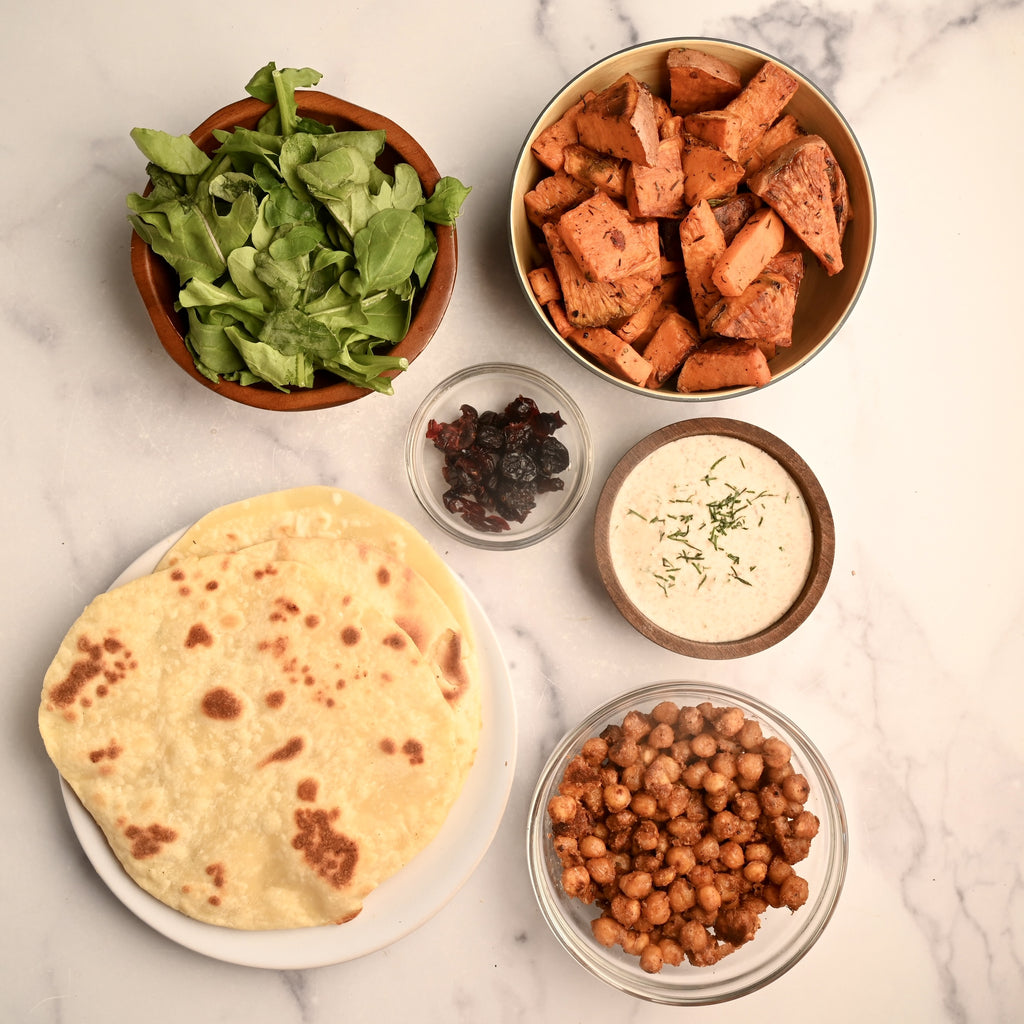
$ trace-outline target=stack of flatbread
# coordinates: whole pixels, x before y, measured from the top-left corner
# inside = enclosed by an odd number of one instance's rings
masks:
[[[403,520],[342,490],[314,486],[270,494],[217,509],[188,529],[152,572],[96,597],[69,631],[44,679],[38,724],[49,755],[100,827],[129,875],[156,898],[197,920],[239,929],[295,928],[348,921],[359,913],[366,896],[432,841],[457,798],[474,761],[481,725],[480,679],[472,629],[460,585],[424,539]]]

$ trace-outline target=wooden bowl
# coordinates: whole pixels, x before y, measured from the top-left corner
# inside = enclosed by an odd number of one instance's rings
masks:
[[[130,249],[132,273],[162,345],[176,363],[196,381],[219,394],[241,404],[276,411],[317,410],[346,404],[376,392],[344,381],[332,374],[318,373],[312,388],[292,388],[287,394],[264,382],[246,386],[227,381],[213,382],[199,372],[186,345],[187,318],[174,308],[179,289],[177,273],[133,231]],[[441,176],[423,148],[402,128],[383,116],[318,91],[300,91],[296,93],[299,115],[314,118],[342,130],[385,130],[386,143],[377,165],[390,174],[400,161],[412,165],[429,196]],[[457,238],[454,226],[430,224],[437,238],[438,253],[425,289],[418,296],[408,332],[388,353],[408,360],[410,365],[426,346],[442,321],[453,291],[457,267]],[[192,140],[207,153],[219,145],[213,134],[214,129],[253,128],[270,106],[254,98],[246,98],[220,109],[190,133]]]
[[[733,659],[760,652],[780,642],[805,621],[820,600],[830,576],[835,550],[834,525],[828,501],[815,475],[802,458],[779,438],[756,426],[736,420],[720,418],[696,418],[667,426],[648,435],[626,453],[612,471],[602,490],[595,515],[595,550],[599,572],[610,597],[627,621],[644,636],[670,651],[700,659]],[[796,598],[775,621],[754,633],[735,639],[717,641],[695,640],[672,632],[647,616],[634,602],[627,592],[611,551],[612,508],[625,480],[636,467],[659,449],[679,439],[706,435],[734,438],[752,445],[767,454],[787,472],[800,490],[810,520],[812,539],[809,571]]]
[[[813,257],[808,257],[795,317],[791,347],[782,349],[771,362],[772,384],[786,378],[820,352],[834,338],[850,314],[863,289],[871,263],[875,239],[875,209],[872,182],[864,155],[847,121],[827,96],[808,78],[775,57],[748,46],[711,38],[661,39],[622,50],[595,63],[567,84],[548,104],[529,131],[514,169],[509,210],[509,228],[512,259],[523,292],[544,328],[558,346],[603,379],[636,395],[685,402],[700,402],[742,395],[755,389],[746,386],[698,393],[680,393],[672,388],[650,389],[624,381],[596,364],[559,334],[530,287],[526,274],[543,262],[538,233],[526,216],[523,198],[548,171],[530,151],[536,137],[590,90],[600,91],[628,72],[649,85],[658,96],[669,97],[666,53],[677,47],[695,48],[733,64],[745,82],[767,59],[781,65],[801,83],[787,107],[807,133],[819,134],[829,143],[847,179],[854,216],[847,228],[843,242],[844,271],[830,278]]]

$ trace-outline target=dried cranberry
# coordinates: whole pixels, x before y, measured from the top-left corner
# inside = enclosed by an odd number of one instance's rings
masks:
[[[462,404],[458,418],[450,423],[429,420],[426,436],[445,457],[442,473],[448,488],[442,499],[445,508],[478,531],[497,533],[510,529],[509,520],[522,523],[536,506],[537,494],[563,490],[564,482],[558,475],[570,466],[568,449],[551,435],[566,424],[559,412],[542,413],[533,399],[519,394],[499,412],[490,410],[479,413],[473,406]]]

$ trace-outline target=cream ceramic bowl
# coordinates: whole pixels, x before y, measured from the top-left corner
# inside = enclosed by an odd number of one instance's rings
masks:
[[[795,316],[792,343],[771,361],[772,383],[785,379],[820,352],[837,334],[852,311],[864,287],[872,259],[875,237],[875,207],[872,183],[866,158],[848,122],[826,94],[804,75],[778,58],[749,46],[712,38],[667,38],[631,47],[601,59],[571,80],[541,112],[526,136],[513,171],[508,217],[510,245],[514,269],[526,299],[553,342],[605,381],[639,396],[685,402],[704,402],[748,393],[753,388],[741,387],[696,393],[682,393],[670,388],[652,390],[624,381],[599,366],[560,335],[531,290],[526,274],[543,262],[536,230],[527,218],[523,197],[547,171],[530,150],[536,137],[590,90],[600,91],[628,72],[649,85],[656,94],[668,98],[667,52],[680,46],[700,50],[733,64],[745,80],[767,60],[776,61],[801,83],[787,107],[806,132],[821,135],[830,145],[847,179],[854,216],[847,227],[843,244],[844,270],[830,279],[811,256],[805,260],[806,268]]]

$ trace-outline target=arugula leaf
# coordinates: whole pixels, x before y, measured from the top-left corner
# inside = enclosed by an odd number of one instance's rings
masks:
[[[270,106],[255,129],[216,130],[214,151],[206,155],[187,137],[137,127],[130,134],[147,160],[149,195],[128,195],[129,221],[145,242],[177,272],[180,284],[177,306],[186,312],[189,325],[186,343],[201,374],[246,385],[263,382],[280,389],[313,386],[314,374],[321,370],[386,394],[393,394],[392,374],[407,369],[407,360],[376,350],[397,344],[407,333],[417,294],[426,283],[436,257],[437,240],[428,223],[453,224],[470,190],[455,179],[443,177],[428,200],[413,167],[399,162],[389,174],[376,165],[387,143],[384,131],[342,130],[299,115],[295,90],[316,85],[322,76],[312,69],[277,68],[271,61],[253,75],[245,90]]]

